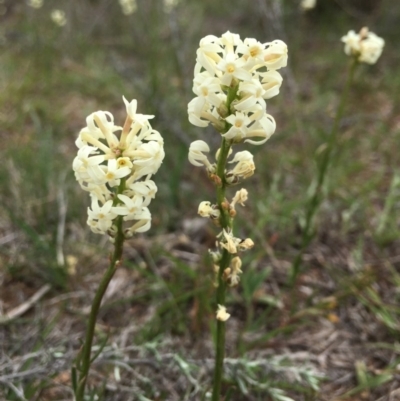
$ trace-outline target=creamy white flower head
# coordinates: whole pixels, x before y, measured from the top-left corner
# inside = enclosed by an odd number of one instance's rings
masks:
[[[287,66],[288,54],[287,45],[283,41],[279,40],[274,40],[273,42],[267,43],[267,47],[264,52],[263,57],[265,66],[270,70],[276,70]]]
[[[227,312],[226,307],[222,305],[218,305],[218,310],[217,308],[216,316],[217,320],[223,321],[224,322],[228,320],[231,315],[228,313]]]
[[[97,111],[86,118],[87,126],[81,130],[76,144],[79,149],[73,165],[76,178],[83,190],[90,192],[92,199],[92,206],[88,210],[88,224],[94,232],[101,234],[107,234],[114,239],[118,231],[112,220],[122,215],[124,221],[137,220],[131,227],[125,230],[126,237],[136,232],[145,232],[151,227],[151,214],[147,208],[157,191],[157,186],[150,178],[158,169],[165,155],[163,147],[163,139],[157,130],[153,130],[148,120],[154,116],[138,114],[136,100],[129,102],[123,97],[128,115],[123,128],[115,126],[112,114],[104,111]],[[115,132],[122,131],[119,140]],[[143,177],[143,181],[137,181]]]
[[[192,165],[201,167],[203,165],[207,167],[208,169],[212,169],[212,166],[208,159],[206,155],[202,153],[207,153],[211,150],[210,149],[207,143],[201,140],[196,140],[190,144],[189,151],[189,161]]]
[[[382,52],[385,43],[384,40],[368,30],[369,29],[365,27],[360,30],[360,33],[356,33],[352,30],[348,32],[348,34],[342,37],[341,40],[345,45],[344,51],[348,55],[356,57],[359,62],[364,62],[370,64],[375,64]]]

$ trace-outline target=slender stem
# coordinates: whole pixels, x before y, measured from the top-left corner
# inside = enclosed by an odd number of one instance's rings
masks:
[[[75,401],[84,401],[84,396],[85,388],[91,364],[93,361],[91,358],[91,352],[96,322],[102,299],[113,276],[117,269],[122,257],[124,239],[125,239],[123,231],[123,216],[118,216],[115,221],[117,229],[117,233],[115,238],[114,249],[109,266],[105,272],[95,294],[92,304],[84,343],[81,353],[77,358],[76,362],[79,373],[79,378],[75,397]],[[121,179],[121,183],[118,188],[118,193],[122,193],[125,185],[125,181]],[[115,204],[119,202],[116,196]]]
[[[325,154],[319,167],[316,186],[312,196],[307,206],[305,225],[303,232],[301,247],[292,265],[291,275],[289,279],[290,286],[293,287],[300,272],[302,257],[305,250],[311,241],[314,235],[312,231],[312,224],[313,218],[317,212],[322,201],[322,189],[327,173],[330,164],[332,152],[335,150],[340,123],[342,117],[354,74],[355,69],[358,63],[356,59],[352,57],[348,70],[347,78],[334,121],[326,147]]]
[[[222,228],[230,231],[232,228],[232,219],[227,211],[223,206],[227,184],[225,178],[225,171],[231,145],[225,138],[222,138],[221,146],[217,163],[216,173],[220,179],[221,184],[217,188],[217,203],[221,214],[220,221]],[[225,351],[225,322],[217,319],[216,347],[215,366],[214,373],[213,386],[212,401],[219,401],[220,397],[222,380]],[[217,305],[225,305],[226,283],[223,278],[224,271],[229,266],[231,259],[230,253],[224,248],[219,266],[218,277],[218,286],[216,294]],[[234,86],[229,89],[226,103],[228,110],[237,93],[238,86]],[[229,124],[226,124],[225,133],[230,128]]]

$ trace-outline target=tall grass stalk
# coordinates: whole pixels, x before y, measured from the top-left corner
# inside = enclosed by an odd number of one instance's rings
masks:
[[[302,233],[302,240],[300,249],[296,256],[292,265],[289,280],[290,287],[293,287],[301,271],[301,266],[303,254],[313,238],[315,233],[313,229],[313,219],[317,213],[323,200],[323,188],[329,169],[331,162],[332,154],[337,146],[337,139],[341,121],[352,82],[355,70],[358,63],[357,59],[351,58],[348,68],[346,82],[342,92],[339,104],[323,155],[321,161],[318,166],[317,178],[315,187],[309,200],[306,207],[305,223]]]

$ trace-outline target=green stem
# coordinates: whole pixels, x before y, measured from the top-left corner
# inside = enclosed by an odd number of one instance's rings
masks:
[[[302,257],[306,248],[307,248],[313,237],[312,226],[313,218],[317,212],[322,201],[322,189],[327,173],[330,164],[332,152],[335,150],[340,123],[342,118],[345,106],[357,64],[357,60],[353,58],[350,63],[348,70],[347,78],[334,121],[329,137],[325,153],[319,168],[316,186],[307,208],[305,226],[303,231],[301,247],[293,263],[289,280],[290,286],[293,287],[300,272]]]
[[[116,222],[117,232],[114,245],[114,251],[111,257],[110,264],[104,274],[94,297],[91,308],[85,339],[81,353],[77,358],[76,362],[79,373],[79,377],[75,397],[75,401],[84,401],[84,394],[89,371],[92,362],[91,355],[92,346],[94,335],[96,322],[102,299],[113,276],[117,269],[122,257],[124,239],[125,239],[123,231],[123,216],[118,216],[115,221]],[[122,193],[125,185],[125,181],[121,179],[121,183],[118,188],[118,193]],[[114,202],[116,204],[119,202],[117,196]]]
[[[223,206],[227,184],[225,178],[225,171],[231,145],[225,138],[222,138],[221,146],[217,163],[216,173],[220,180],[220,184],[217,188],[217,203],[221,214],[220,219],[221,227],[226,230],[232,230],[232,219],[227,211]],[[220,399],[222,381],[225,350],[225,322],[217,319],[216,346],[215,365],[213,383],[212,401],[219,401]],[[230,266],[231,254],[224,248],[219,266],[218,277],[218,286],[216,294],[217,305],[225,305],[226,283],[223,278],[225,269]],[[238,86],[230,87],[228,92],[226,105],[229,111],[232,102],[236,97]],[[226,123],[225,133],[231,127]]]

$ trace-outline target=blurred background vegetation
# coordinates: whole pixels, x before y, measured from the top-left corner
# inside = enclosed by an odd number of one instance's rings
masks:
[[[249,149],[255,153],[256,174],[245,183],[251,198],[239,215],[241,233],[254,239],[256,246],[246,257],[242,283],[228,299],[231,312],[228,355],[244,363],[230,366],[226,385],[234,389],[230,399],[282,400],[276,388],[283,389],[295,400],[336,400],[346,396],[353,400],[397,400],[399,384],[399,348],[400,220],[400,55],[398,51],[400,3],[387,0],[317,0],[317,8],[304,12],[296,0],[194,0],[121,2],[114,0],[1,0],[0,5],[0,310],[4,317],[44,287],[47,294],[18,318],[0,320],[0,396],[7,400],[70,400],[68,368],[79,346],[92,293],[107,262],[108,240],[90,233],[85,220],[88,197],[75,182],[71,165],[76,153],[75,140],[88,115],[97,110],[109,110],[122,125],[126,111],[121,98],[138,99],[138,112],[155,115],[152,124],[165,138],[166,158],[155,179],[160,191],[151,206],[153,230],[127,243],[124,263],[104,303],[98,330],[98,343],[108,335],[112,338],[95,368],[92,389],[101,400],[152,400],[205,399],[209,383],[208,365],[199,361],[213,356],[209,330],[213,314],[211,267],[205,255],[214,242],[215,230],[196,216],[198,202],[214,198],[213,188],[202,170],[189,165],[186,154],[191,141],[204,138],[216,147],[220,140],[212,129],[199,129],[188,124],[186,109],[190,100],[195,54],[200,39],[209,34],[220,35],[227,30],[265,42],[280,38],[288,44],[289,58],[280,95],[267,103],[278,124],[275,135],[262,147]],[[341,126],[338,149],[325,188],[325,200],[316,221],[317,235],[304,256],[304,271],[294,291],[285,287],[288,271],[300,245],[304,209],[315,172],[315,161],[325,143],[343,86],[348,60],[339,39],[351,29],[358,30],[365,25],[387,41],[379,63],[359,66]],[[293,380],[293,369],[303,369],[306,362],[314,370],[298,373],[301,380]],[[167,365],[172,373],[163,380],[156,378]],[[313,380],[324,374],[320,392]],[[138,362],[151,359],[157,370]]]

